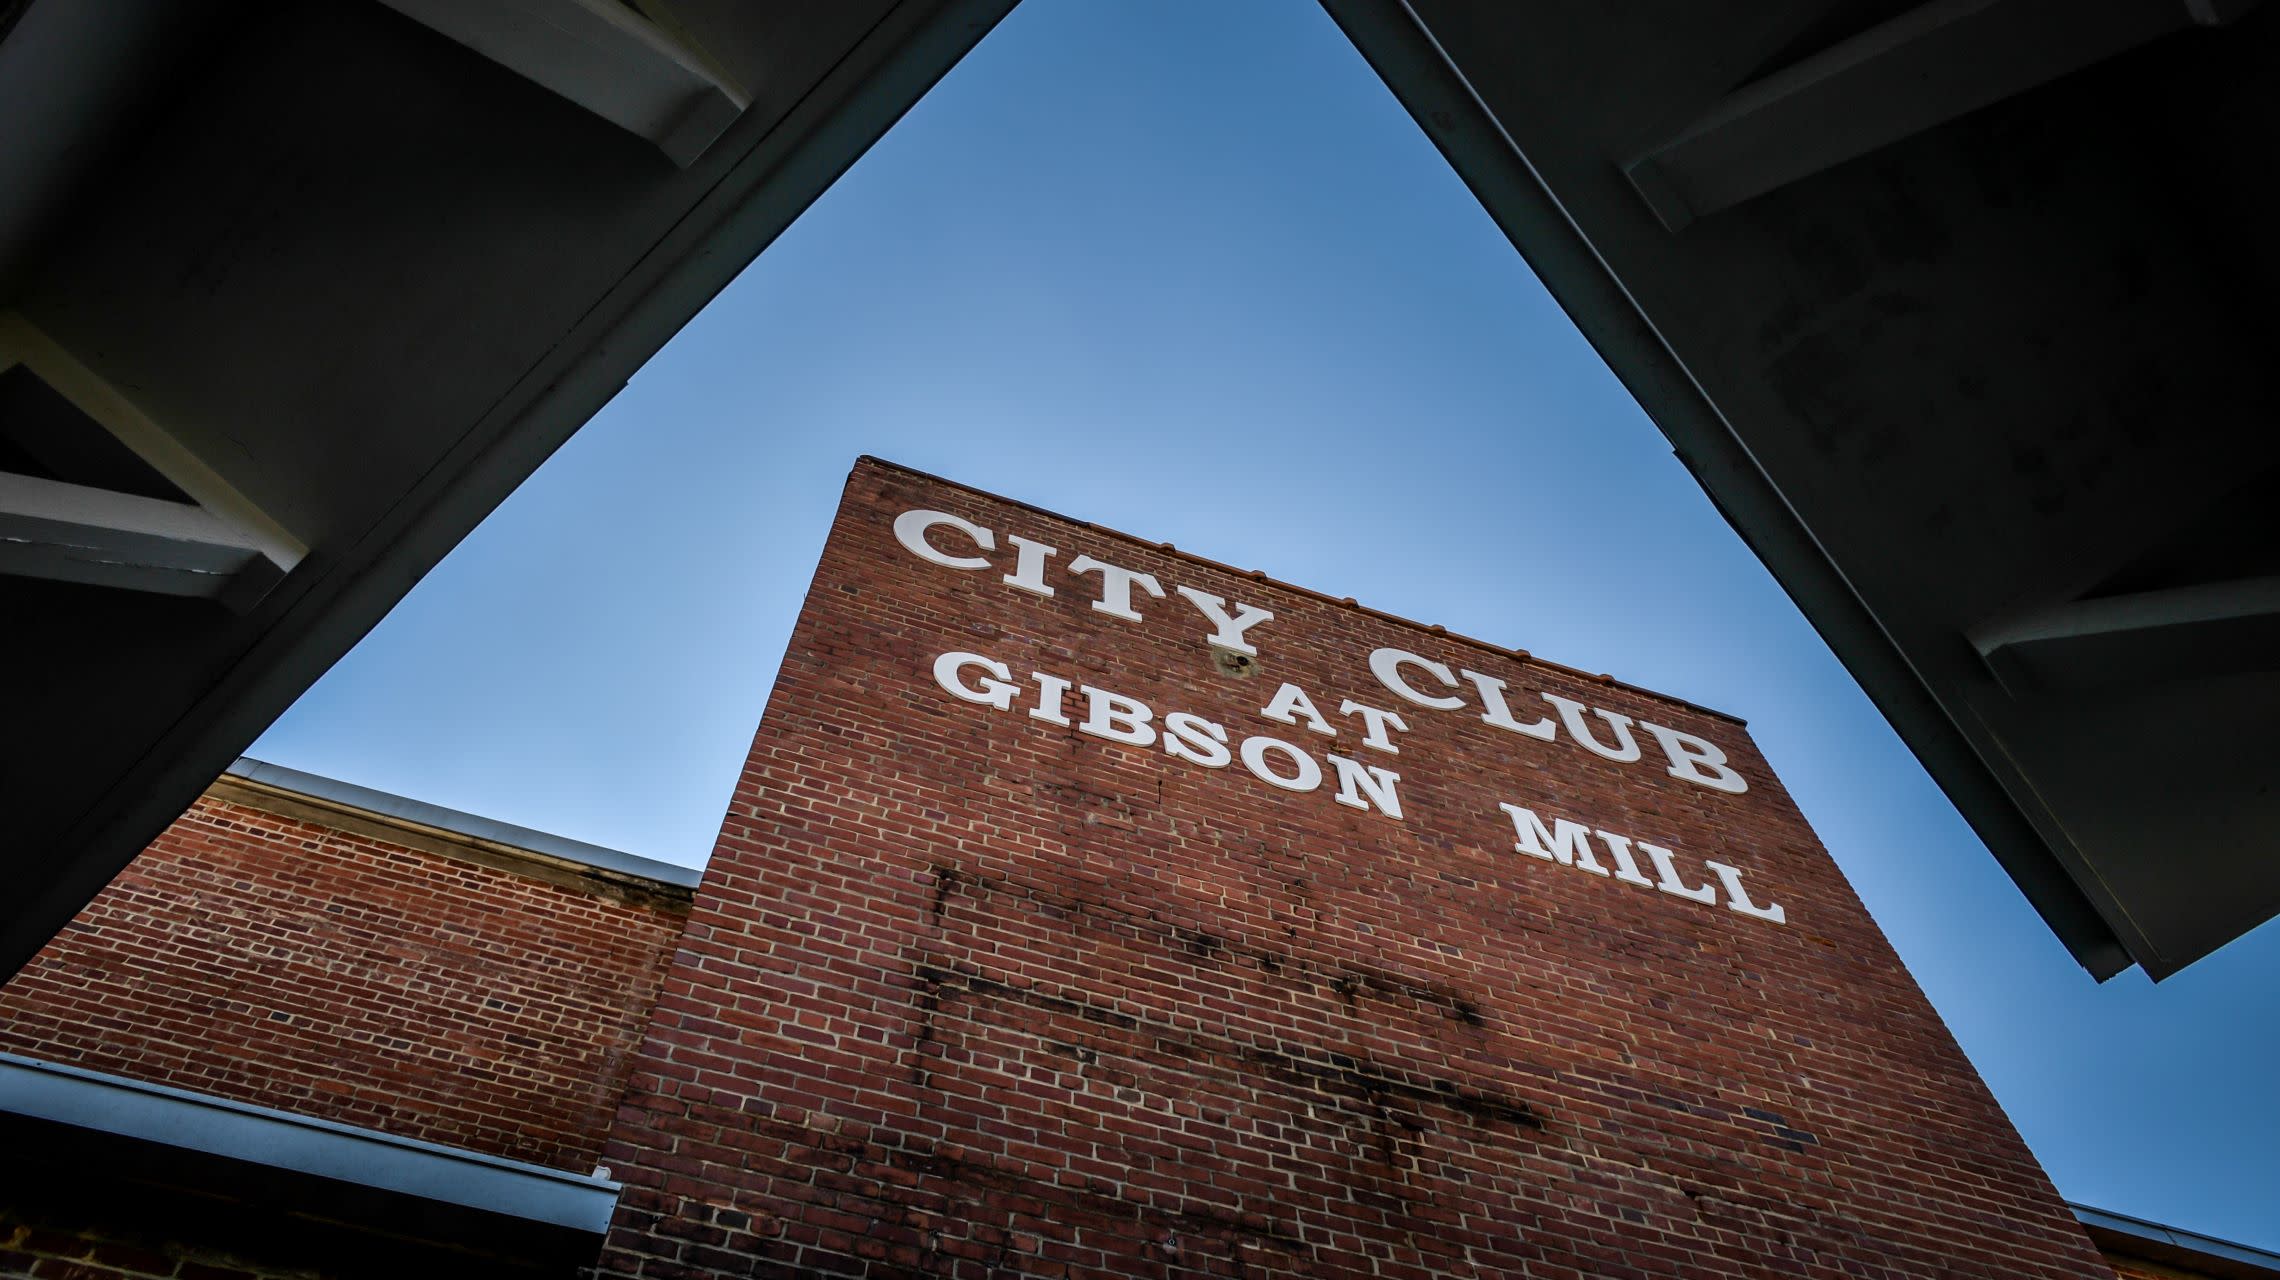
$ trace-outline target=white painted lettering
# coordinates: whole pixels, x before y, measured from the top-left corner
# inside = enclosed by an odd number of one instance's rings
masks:
[[[1609,874],[1596,860],[1590,843],[1590,829],[1581,824],[1564,819],[1556,819],[1550,830],[1532,810],[1508,803],[1499,805],[1513,820],[1518,841],[1515,846],[1516,851],[1604,876]]]
[[[1539,695],[1556,708],[1570,737],[1595,754],[1615,762],[1631,762],[1640,759],[1641,752],[1630,730],[1631,720],[1628,716],[1595,708],[1590,709],[1610,727],[1618,741],[1612,746],[1600,744],[1583,718],[1585,706],[1579,702],[1549,693]]]
[[[1043,575],[1046,561],[1058,553],[1056,548],[1015,535],[1008,534],[1007,541],[1017,549],[1016,567],[1014,573],[1002,577],[1006,584],[1029,593],[1048,598],[1055,595],[1055,589],[1044,581]]]
[[[1187,712],[1173,712],[1165,715],[1163,744],[1168,754],[1210,768],[1223,768],[1231,762],[1232,755],[1227,744],[1229,734],[1223,726]]]
[[[990,706],[1000,710],[1008,710],[1018,689],[1011,681],[1010,671],[1004,664],[972,652],[952,651],[940,655],[933,664],[933,675],[938,685],[953,696],[968,702]],[[977,668],[988,673],[993,678],[982,681],[978,687],[969,685],[960,677],[968,668]]]
[[[1337,803],[1365,811],[1373,806],[1390,818],[1400,821],[1403,815],[1396,788],[1399,781],[1399,775],[1381,767],[1364,765],[1344,757],[1333,754],[1327,756],[1334,769],[1338,784]]]
[[[1463,706],[1462,698],[1424,694],[1410,685],[1402,674],[1403,667],[1414,667],[1432,676],[1442,684],[1453,687],[1458,682],[1446,665],[1400,649],[1380,648],[1372,652],[1369,659],[1370,670],[1387,690],[1413,704],[1439,710],[1452,710]]]
[[[1295,683],[1283,683],[1271,701],[1260,713],[1264,717],[1295,726],[1302,724],[1313,732],[1327,736],[1336,736],[1336,730],[1321,714],[1308,696]]]
[[[1321,768],[1310,756],[1287,742],[1262,736],[1253,736],[1245,739],[1240,748],[1240,757],[1248,770],[1263,781],[1280,789],[1296,792],[1309,792],[1317,788],[1321,781]],[[1295,771],[1288,777],[1273,772],[1265,762],[1269,751],[1277,752],[1290,762]]]
[[[1078,575],[1098,571],[1102,576],[1100,597],[1091,604],[1094,610],[1131,621],[1141,621],[1141,615],[1132,608],[1131,589],[1136,584],[1149,595],[1160,598],[1164,596],[1164,590],[1153,576],[1099,561],[1088,555],[1080,555],[1069,563],[1069,572]]]
[[[1654,887],[1655,883],[1641,873],[1633,856],[1630,840],[1626,837],[1600,829],[1597,833],[1606,845],[1616,864],[1613,878],[1642,887]]]
[[[1349,699],[1342,702],[1338,710],[1341,715],[1362,715],[1365,726],[1363,745],[1389,753],[1399,754],[1399,749],[1386,732],[1389,727],[1405,732],[1410,728],[1397,712],[1364,705]]]
[[[1523,725],[1512,716],[1505,697],[1505,684],[1502,680],[1470,670],[1464,670],[1459,673],[1474,685],[1481,695],[1483,710],[1482,720],[1490,725],[1544,741],[1552,741],[1557,733],[1549,716]]]
[[[1209,643],[1251,656],[1258,656],[1258,650],[1246,640],[1245,634],[1252,625],[1271,620],[1274,615],[1267,610],[1238,602],[1236,615],[1230,616],[1221,597],[1186,586],[1178,586],[1175,591],[1194,605],[1215,628]]]
[[[1785,911],[1778,903],[1762,907],[1752,901],[1742,886],[1739,869],[1723,863],[1706,859],[1703,865],[1721,880],[1726,893],[1728,907],[1735,912],[1777,924],[1785,924]]]
[[[1071,686],[1071,681],[1041,672],[1032,672],[1032,678],[1039,686],[1038,702],[1028,714],[1033,719],[1066,727],[1070,722],[1062,710],[1063,697]]]
[[[934,527],[947,526],[958,530],[983,551],[993,550],[995,543],[991,531],[951,514],[929,510],[912,510],[900,514],[893,523],[893,534],[902,546],[916,556],[933,564],[954,569],[972,570],[989,568],[989,561],[981,556],[963,557],[951,556],[935,549],[925,536]]]
[[[1678,874],[1673,863],[1674,851],[1640,840],[1637,847],[1650,858],[1659,876],[1656,888],[1666,893],[1695,902],[1707,904],[1716,902],[1716,890],[1708,885],[1688,888]]]
[[[1136,700],[1085,684],[1082,689],[1087,699],[1087,717],[1078,727],[1081,732],[1111,740],[1139,746],[1151,745],[1155,740],[1155,731],[1151,726],[1152,710]]]
[[[1722,750],[1707,740],[1640,720],[1639,725],[1653,736],[1671,763],[1670,775],[1716,790],[1732,794],[1747,792],[1747,783],[1729,764]]]

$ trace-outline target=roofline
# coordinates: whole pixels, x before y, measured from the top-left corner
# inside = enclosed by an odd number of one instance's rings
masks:
[[[1349,609],[1378,619],[1526,663],[1531,663],[1593,683],[1619,688],[1740,726],[1748,725],[1743,717],[1672,695],[1537,656],[1525,649],[1508,647],[1358,603],[1353,597],[1339,597],[1267,575],[1264,571],[1244,569],[1181,549],[1169,542],[1159,542],[865,453],[857,457],[857,466],[872,465],[1079,526],[1096,533],[1169,555],[1213,570],[1245,577],[1319,602]]]
[[[228,788],[223,800],[249,799],[260,808],[264,793],[311,800],[330,813],[313,816],[322,822],[334,815],[359,817],[387,831],[372,833],[383,837],[441,835],[474,846],[474,850],[545,866],[566,866],[580,873],[669,894],[693,892],[702,879],[702,869],[665,862],[420,801],[242,756],[229,767],[218,787],[232,779],[251,784],[256,796],[234,795],[245,788]]]
[[[285,1112],[0,1052],[0,1112],[463,1207],[497,1215],[600,1235],[605,1233],[623,1184]]]
[[[2228,1241],[2126,1215],[2069,1202],[2067,1206],[2086,1229],[2153,1247],[2151,1261],[2173,1264],[2183,1261],[2201,1265],[2220,1263],[2231,1264],[2223,1274],[2230,1276],[2268,1275],[2280,1277],[2280,1253]]]

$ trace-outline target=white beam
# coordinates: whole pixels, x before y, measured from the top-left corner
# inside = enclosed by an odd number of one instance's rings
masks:
[[[196,454],[18,313],[0,310],[0,371],[21,363],[198,504],[245,537],[282,572],[293,569],[308,552],[307,545],[242,494]]]
[[[1990,668],[2014,696],[2092,688],[2107,684],[2280,669],[2280,576],[2203,584],[2074,602],[1975,629],[1970,639]]]
[[[2227,22],[2255,0],[1934,0],[1734,92],[1678,134],[1625,167],[1633,185],[1670,230],[2027,90],[2181,28]]]
[[[672,38],[613,0],[382,0],[392,8],[655,145],[682,168],[694,162],[749,105],[749,96]]]
[[[0,471],[0,573],[218,600],[239,608],[250,607],[286,570],[268,557],[257,538],[204,508]]]

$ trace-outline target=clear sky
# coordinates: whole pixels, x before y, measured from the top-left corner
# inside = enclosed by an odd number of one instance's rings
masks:
[[[1317,6],[1304,0],[1028,0],[254,747],[274,762],[666,860],[701,863],[712,841],[853,460],[863,452],[1739,714],[2058,1185],[2071,1200],[2280,1249],[2280,931],[2271,924],[2155,988],[2136,970],[2099,987],[2073,963],[1395,101]]]

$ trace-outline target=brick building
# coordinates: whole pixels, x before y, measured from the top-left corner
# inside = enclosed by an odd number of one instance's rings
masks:
[[[701,886],[675,868],[252,764],[178,823],[0,995],[0,1108],[19,1147],[44,1142],[56,1160],[10,1172],[0,1226],[0,1276],[484,1274],[727,1275],[2035,1276],[2280,1275],[2280,1258],[2065,1206],[1733,718],[867,459],[857,468]]]

